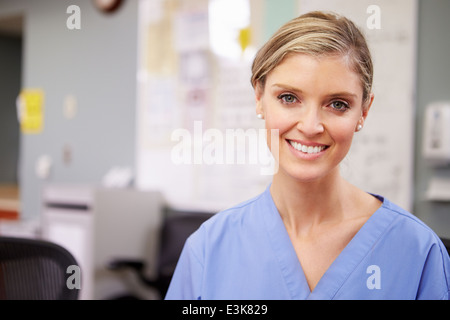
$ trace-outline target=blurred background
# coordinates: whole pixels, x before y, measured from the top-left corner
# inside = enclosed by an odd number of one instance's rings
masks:
[[[161,299],[161,293],[143,285],[136,276],[105,268],[115,258],[145,259],[148,277],[158,276],[164,247],[162,233],[168,217],[196,214],[204,217],[263,192],[272,178],[260,169],[271,165],[260,134],[264,122],[256,118],[253,92],[250,82],[250,67],[256,51],[282,24],[304,12],[321,8],[342,13],[357,23],[366,35],[373,54],[375,69],[374,89],[375,99],[364,130],[356,135],[352,149],[342,165],[343,175],[366,191],[383,195],[418,216],[443,238],[450,238],[450,72],[449,0],[322,0],[97,0],[0,0],[0,235],[45,238],[65,245],[77,258],[85,273],[81,299],[106,299],[128,295],[148,299]],[[249,161],[251,151],[259,155],[257,163]],[[248,133],[243,141],[233,134],[240,131]],[[245,155],[243,163],[238,161],[240,153]]]

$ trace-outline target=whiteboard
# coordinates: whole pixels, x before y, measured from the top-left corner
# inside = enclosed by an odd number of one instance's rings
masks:
[[[337,12],[349,18],[357,24],[366,36],[372,55],[374,66],[374,79],[373,90],[375,97],[374,101],[362,131],[356,134],[350,152],[341,165],[342,174],[351,182],[365,191],[381,195],[410,211],[412,211],[414,139],[415,88],[416,68],[417,13],[417,0],[320,0],[298,0],[299,14],[314,10],[325,10]],[[373,24],[374,12],[369,6],[376,5],[379,10],[379,27]]]

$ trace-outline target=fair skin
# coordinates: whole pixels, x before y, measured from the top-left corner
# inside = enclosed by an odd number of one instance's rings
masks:
[[[368,101],[363,101],[363,89],[359,75],[348,67],[347,60],[340,56],[327,56],[315,57],[298,53],[291,53],[284,58],[282,62],[267,75],[264,87],[259,84],[254,87],[257,105],[256,112],[264,116],[266,129],[279,129],[278,154],[273,154],[279,165],[279,171],[274,175],[270,191],[284,223],[302,268],[311,291],[313,291],[323,275],[340,253],[369,218],[381,205],[379,200],[349,183],[340,175],[339,164],[348,153],[358,125],[363,126],[373,100],[373,94]],[[268,133],[268,146],[272,145],[271,137]]]

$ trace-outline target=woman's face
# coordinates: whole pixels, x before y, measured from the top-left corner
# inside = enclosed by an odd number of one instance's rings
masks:
[[[300,181],[311,181],[325,177],[332,173],[338,172],[338,165],[348,152],[358,125],[363,125],[369,108],[373,100],[372,95],[368,106],[363,110],[362,99],[363,91],[359,75],[352,71],[341,56],[331,56],[314,57],[303,54],[296,53],[287,55],[281,63],[267,75],[264,88],[256,86],[257,113],[263,114],[268,134],[267,138],[269,147],[277,141],[271,141],[271,129],[278,129],[278,152],[272,152],[279,165],[278,174],[292,177]]]

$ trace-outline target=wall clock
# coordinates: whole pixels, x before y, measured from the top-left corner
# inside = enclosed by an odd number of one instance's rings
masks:
[[[93,0],[95,7],[99,9],[101,11],[107,13],[111,13],[117,10],[123,1],[124,0]]]

